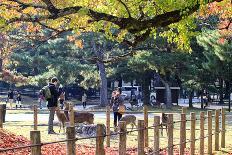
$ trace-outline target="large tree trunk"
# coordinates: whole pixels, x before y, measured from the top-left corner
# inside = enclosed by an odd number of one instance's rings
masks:
[[[193,107],[192,98],[193,100],[194,91],[192,90],[189,95],[189,107],[192,108]]]
[[[107,81],[105,67],[103,63],[98,63],[99,68],[99,72],[101,81],[100,90],[100,106],[105,106],[107,103]]]
[[[150,80],[149,78],[145,78],[143,82],[142,83],[142,89],[143,103],[145,105],[150,105],[150,94],[149,90]]]
[[[101,80],[100,87],[100,104],[98,105],[103,106],[107,105],[107,80],[106,76],[105,65],[101,62],[97,62],[98,68],[99,68],[100,82]],[[92,43],[94,52],[98,58],[103,59],[104,53],[104,48],[100,48],[100,46],[97,50],[96,44],[94,40],[94,39],[93,37]]]
[[[172,103],[172,99],[171,90],[170,86],[168,82],[163,80],[162,78],[161,80],[165,87],[165,97],[164,95],[165,100],[166,108],[172,108],[173,104]]]

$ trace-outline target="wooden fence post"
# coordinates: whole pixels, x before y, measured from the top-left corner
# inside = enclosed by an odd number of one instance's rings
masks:
[[[220,111],[218,108],[215,112],[215,151],[219,151],[219,117]]]
[[[187,112],[187,107],[182,107],[182,113],[186,114]]]
[[[35,130],[39,129],[37,128],[38,124],[38,112],[37,105],[35,105],[33,106],[34,116],[34,130]]]
[[[204,121],[205,117],[204,116],[204,112],[200,112],[200,152],[199,150],[200,155],[204,155]]]
[[[191,129],[190,129],[191,131],[190,142],[191,140],[190,145],[190,154],[193,155],[195,154],[195,127],[196,117],[194,112],[191,112],[191,119],[190,117],[191,121]]]
[[[138,139],[137,137],[138,143],[138,155],[144,155],[144,129],[143,131],[144,127],[144,120],[138,120]]]
[[[66,151],[68,155],[75,155],[76,153],[76,149],[75,140],[70,140],[66,142],[66,145],[67,151]],[[66,127],[66,139],[74,139],[75,137],[75,127],[73,126],[68,126],[70,127]]]
[[[127,140],[126,135],[127,135],[126,130],[127,132],[126,127],[126,122],[124,121],[119,121],[119,130],[120,128],[119,132],[120,130],[119,141],[119,155],[126,155],[126,138]]]
[[[110,106],[107,106],[106,109],[106,135],[109,135],[110,133]],[[110,136],[107,136],[106,139],[106,146],[109,147],[110,147]]]
[[[159,134],[160,120],[160,116],[154,116],[154,155],[159,155]]]
[[[180,155],[184,155],[184,150],[186,147],[186,115],[187,114],[183,113],[181,115],[180,133]]]
[[[168,155],[173,155],[173,130],[174,126],[173,121],[173,114],[168,114],[168,127],[167,125],[168,129]]]
[[[70,104],[69,111],[70,109],[70,126],[73,126],[71,127],[75,126],[75,119],[74,121],[75,117],[74,119],[74,113],[73,104]]]
[[[0,106],[0,128],[3,128],[3,116],[4,118],[3,113],[3,108],[4,107]]]
[[[208,111],[207,113],[208,121],[208,154],[211,155],[212,153],[212,111]]]
[[[224,148],[225,148],[225,120],[226,122],[225,118],[226,120],[225,113],[225,109],[223,108],[221,112],[221,120],[222,124],[221,137],[221,147]]]
[[[41,144],[41,142],[40,131],[30,131],[30,138],[32,145],[35,144]],[[31,155],[41,155],[41,145],[37,145],[39,146],[35,146],[31,148]]]
[[[103,138],[104,132],[104,125],[102,124],[97,124],[97,131],[96,146],[96,150],[95,155],[105,155],[104,144],[104,136]]]
[[[149,146],[148,140],[149,142],[148,133],[148,109],[147,105],[144,105],[144,124],[145,128],[144,133],[144,138],[145,142],[144,140],[144,146],[147,147]]]

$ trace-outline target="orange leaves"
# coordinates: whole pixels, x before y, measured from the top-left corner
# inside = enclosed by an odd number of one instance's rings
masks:
[[[68,37],[67,35],[67,40],[74,43],[76,47],[83,49],[83,41],[79,39],[77,39],[75,35],[69,35]]]
[[[27,78],[22,76],[18,76],[14,74],[15,73],[8,71],[10,70],[2,70],[2,72],[0,74],[0,78],[5,81],[14,83],[25,84],[27,82]]]
[[[79,48],[83,49],[83,41],[81,40],[76,40],[75,43],[75,45]]]

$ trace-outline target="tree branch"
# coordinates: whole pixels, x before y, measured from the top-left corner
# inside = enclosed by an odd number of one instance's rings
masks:
[[[121,0],[118,0],[125,8],[128,14],[129,18],[131,18],[131,15],[129,9],[125,3]]]

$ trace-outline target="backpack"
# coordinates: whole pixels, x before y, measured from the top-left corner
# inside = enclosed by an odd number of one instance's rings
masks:
[[[47,85],[43,87],[42,90],[42,94],[46,100],[51,99],[51,93],[50,89],[48,85]]]

